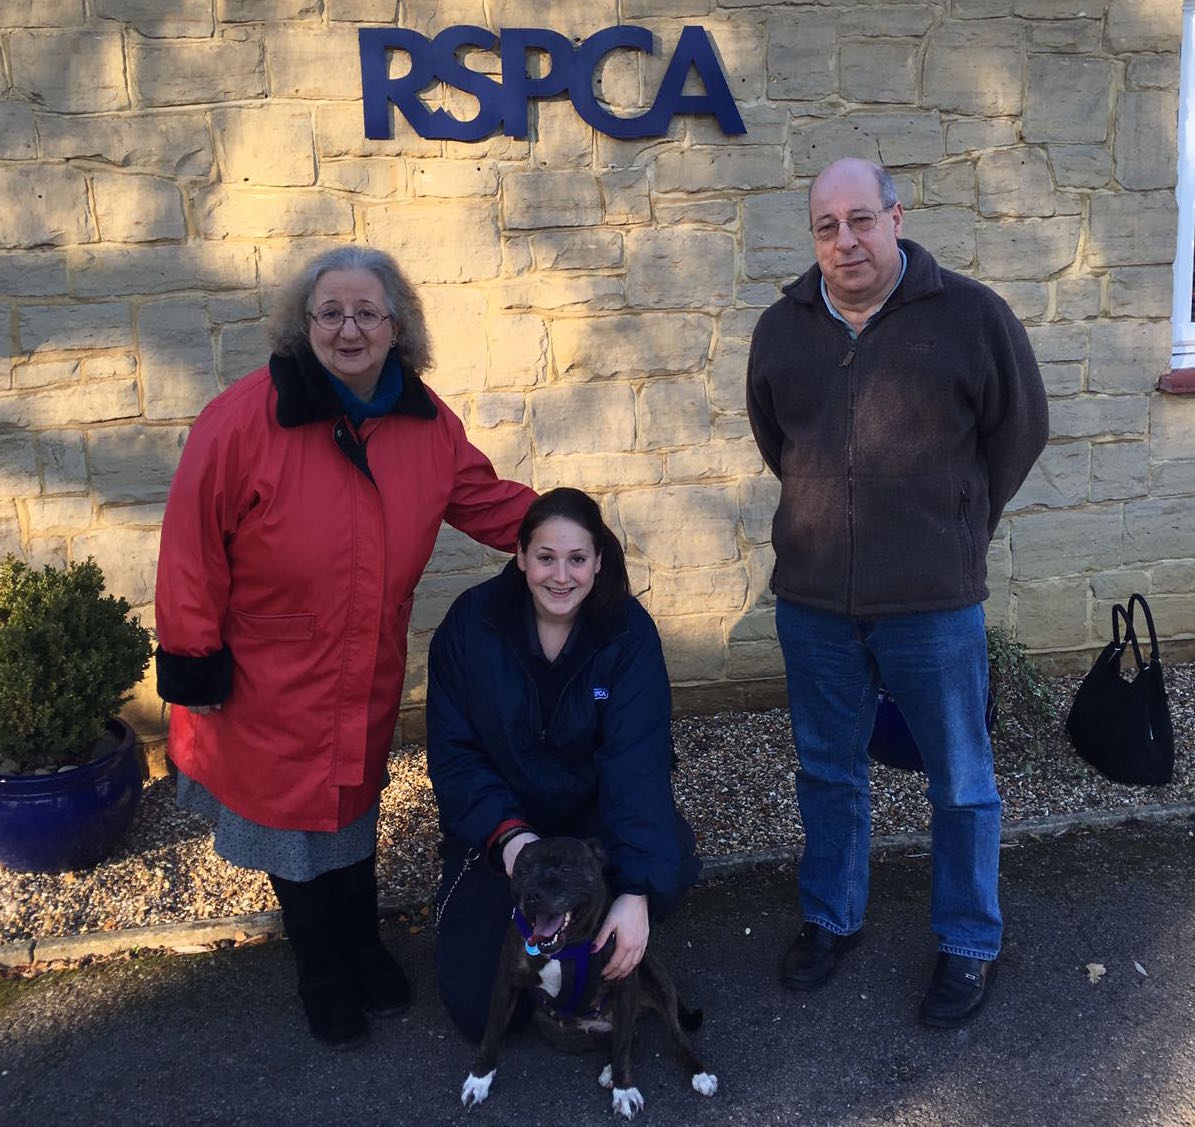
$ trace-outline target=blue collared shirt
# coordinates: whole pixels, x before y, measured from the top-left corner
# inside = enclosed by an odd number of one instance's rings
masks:
[[[858,334],[854,328],[837,310],[830,299],[824,275],[819,280],[821,296],[831,316],[840,321],[847,327],[852,339],[856,339]],[[907,256],[903,249],[898,247],[898,251],[901,261],[901,269],[895,282],[882,301],[863,326],[865,329],[872,318],[882,309],[902,280],[907,269]]]

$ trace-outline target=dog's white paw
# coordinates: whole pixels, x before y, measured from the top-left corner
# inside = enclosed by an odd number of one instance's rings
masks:
[[[610,1089],[613,1087],[612,1070],[612,1065],[607,1063],[601,1072],[598,1078],[598,1082],[600,1086],[606,1089]]]
[[[462,1104],[467,1108],[480,1104],[487,1098],[496,1070],[496,1068],[481,1078],[470,1073],[462,1086],[461,1095]]]
[[[715,1074],[705,1072],[701,1072],[693,1075],[691,1079],[692,1087],[700,1094],[707,1097],[713,1096],[717,1092],[718,1086],[717,1078]]]
[[[633,1118],[644,1106],[644,1098],[636,1087],[626,1088],[627,1089],[613,1088],[612,1093],[612,1103],[613,1111],[627,1119]]]

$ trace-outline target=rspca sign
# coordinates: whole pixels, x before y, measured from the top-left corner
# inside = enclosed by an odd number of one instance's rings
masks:
[[[405,28],[364,28],[359,30],[365,137],[380,140],[392,139],[390,104],[394,105],[422,138],[477,142],[498,131],[515,138],[527,137],[529,101],[567,93],[579,116],[597,131],[622,140],[663,136],[677,114],[711,114],[727,136],[747,132],[709,37],[703,27],[687,26],[682,30],[650,110],[635,117],[618,117],[600,104],[593,90],[593,76],[604,57],[618,48],[653,54],[653,36],[648,28],[624,24],[602,29],[575,45],[561,33],[539,28],[505,28],[496,33],[474,25],[459,25],[443,30],[431,39]],[[472,95],[480,103],[476,117],[459,121],[442,108],[429,109],[419,95],[438,81]],[[470,48],[499,53],[501,81],[465,67],[457,53]],[[546,74],[534,77],[527,74],[527,52],[545,52],[550,63]],[[390,53],[398,50],[410,56],[410,71],[397,79],[389,76]],[[696,71],[706,93],[688,94],[681,92],[691,69]]]

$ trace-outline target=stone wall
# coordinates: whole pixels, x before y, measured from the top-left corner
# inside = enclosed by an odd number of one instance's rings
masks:
[[[97,557],[111,583],[150,619],[160,514],[190,419],[217,391],[266,358],[261,318],[277,281],[315,251],[350,240],[392,250],[421,288],[437,354],[431,378],[502,472],[541,489],[568,482],[595,492],[627,546],[635,585],[658,622],[681,705],[749,704],[780,675],[767,586],[776,485],[762,469],[743,409],[747,342],[758,314],[813,257],[805,210],[809,180],[831,158],[854,154],[884,161],[897,176],[909,235],[1001,292],[1027,324],[1051,392],[1052,442],[1003,522],[992,550],[990,615],[1038,652],[1090,650],[1107,632],[1110,601],[1144,589],[1167,638],[1195,637],[1195,403],[1153,390],[1169,363],[1181,5],[1174,0],[954,0],[795,3],[727,0],[181,0],[44,0],[0,6],[0,247],[0,546],[36,562]],[[712,34],[749,132],[727,139],[710,118],[676,118],[666,139],[621,142],[592,132],[563,98],[533,105],[530,140],[495,137],[477,144],[422,140],[398,117],[394,141],[364,139],[356,27],[398,23],[428,33],[450,25],[544,26],[578,38],[616,22],[646,24],[658,37],[655,56],[614,53],[599,74],[602,96],[620,113],[649,106],[682,25],[701,24]],[[426,640],[456,592],[493,570],[498,558],[446,529],[421,589],[414,616],[409,703],[422,700]],[[448,89],[441,101],[468,118],[470,99]],[[143,721],[157,712],[150,684],[139,701]],[[492,54],[470,64],[496,71]]]

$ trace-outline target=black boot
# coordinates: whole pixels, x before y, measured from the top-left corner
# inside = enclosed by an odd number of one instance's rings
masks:
[[[402,969],[382,943],[379,935],[376,875],[376,854],[371,854],[368,858],[328,875],[334,876],[337,888],[341,951],[345,956],[357,998],[365,1012],[372,1016],[387,1017],[403,1012],[411,1001],[411,987]]]
[[[297,964],[299,993],[311,1032],[331,1048],[348,1049],[362,1044],[368,1039],[368,1028],[348,971],[335,939],[337,905],[336,884],[332,873],[326,873],[310,881],[295,882],[270,874],[269,878],[281,906],[284,926]]]

